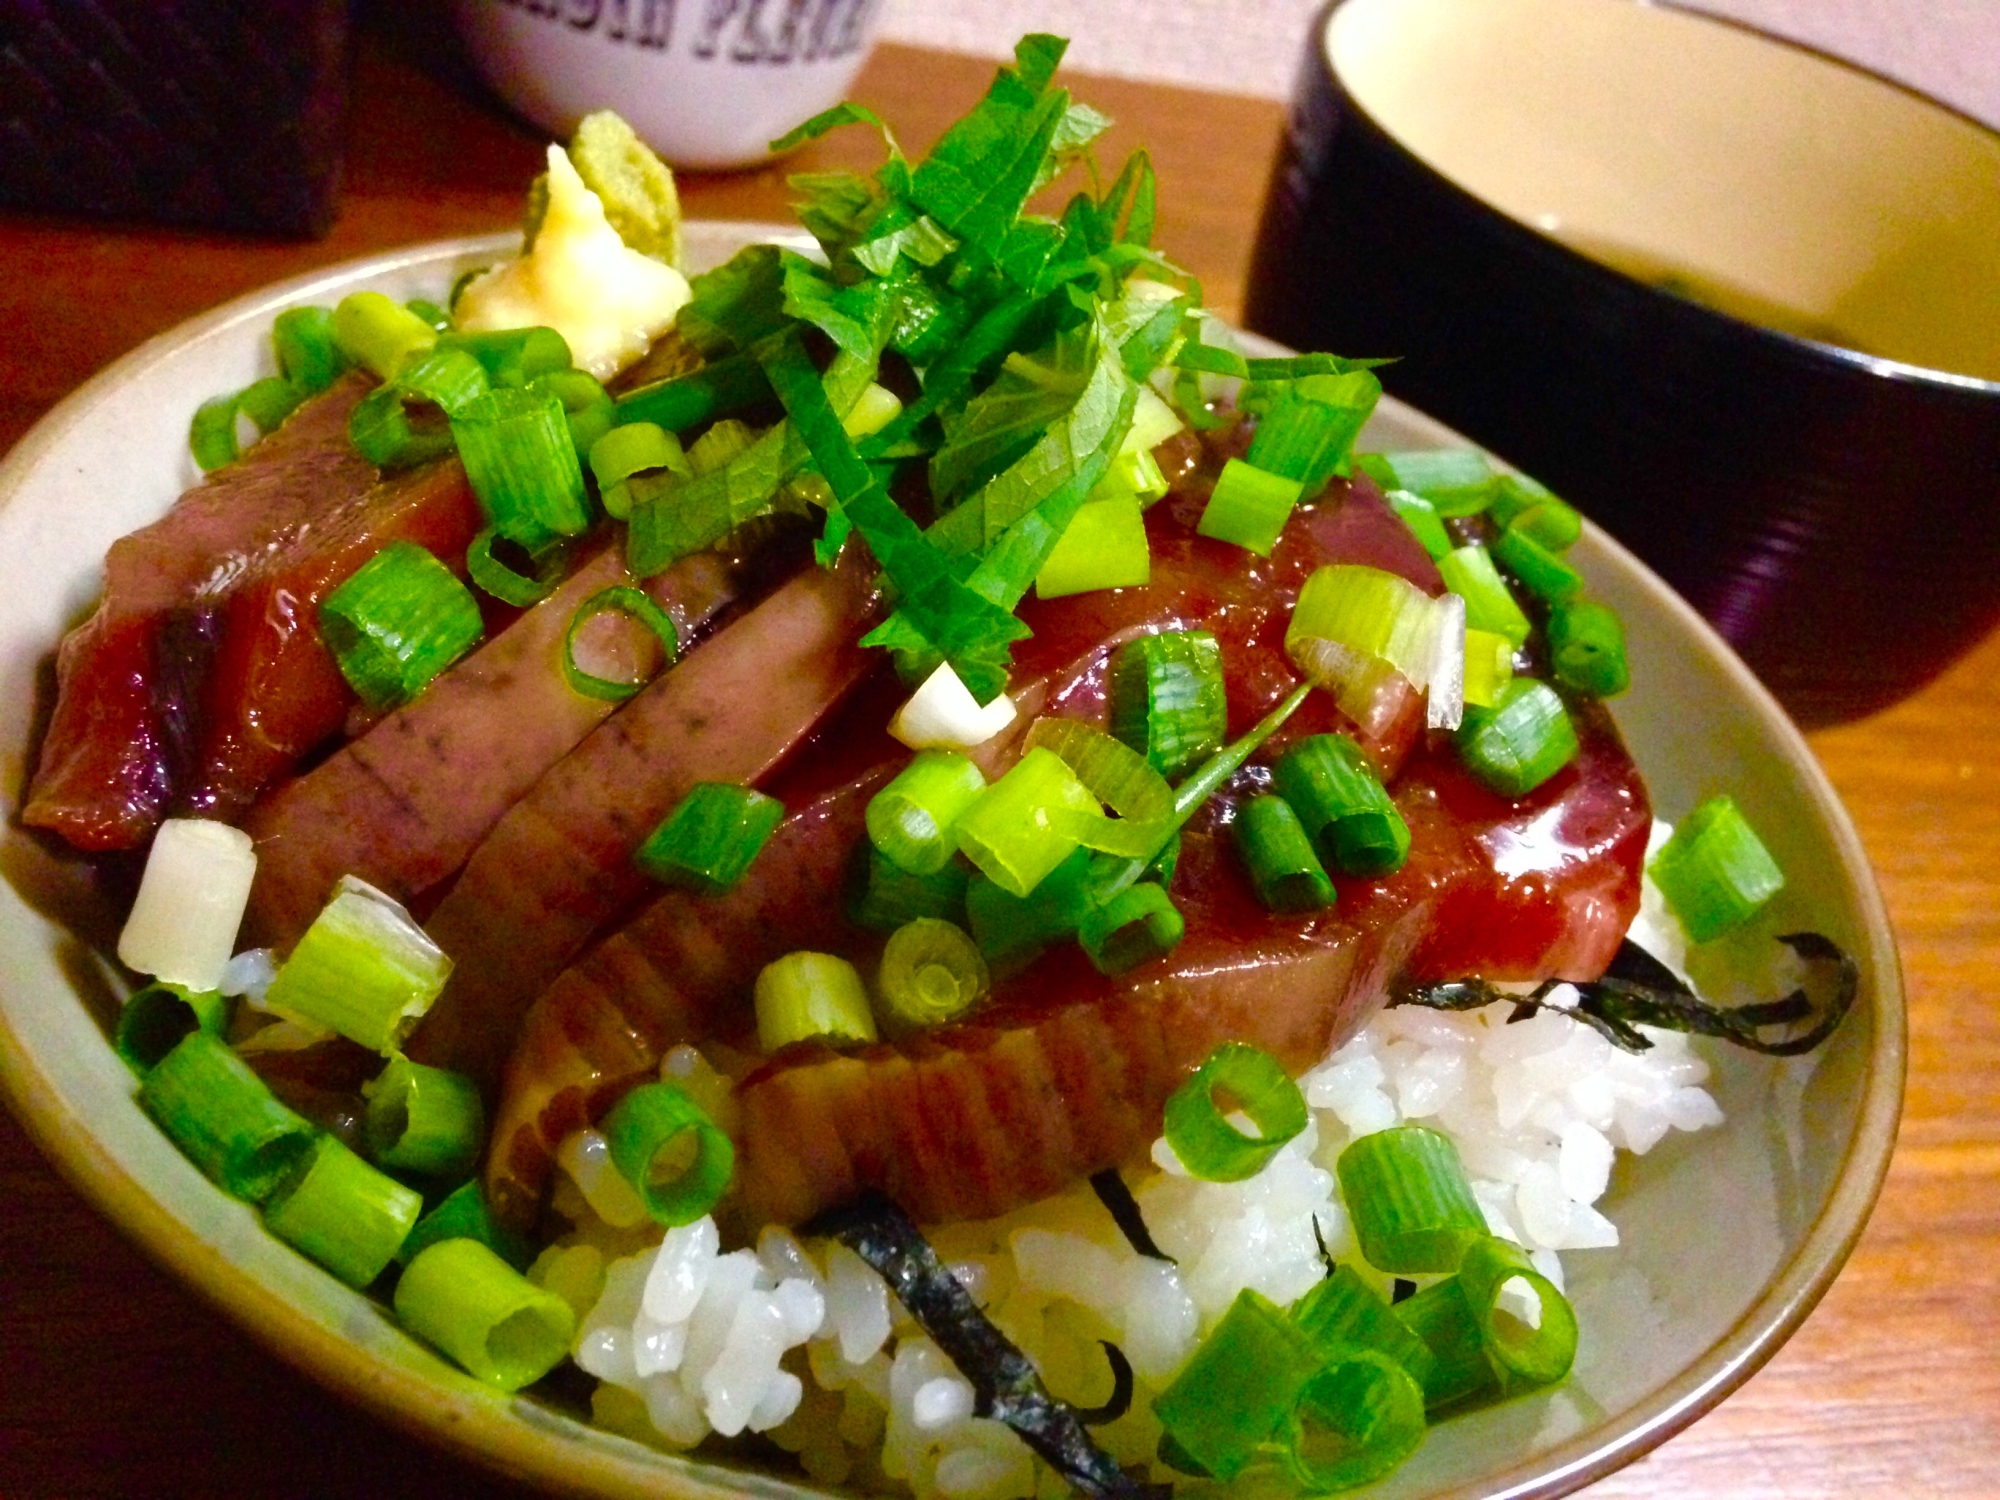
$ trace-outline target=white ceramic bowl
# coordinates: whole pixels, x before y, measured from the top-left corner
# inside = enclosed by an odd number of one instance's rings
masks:
[[[556,138],[567,141],[582,115],[606,107],[617,110],[671,165],[684,168],[726,168],[756,164],[770,155],[767,143],[844,98],[869,49],[880,7],[878,0],[814,0],[807,4],[678,3],[672,0],[455,0],[457,27],[479,72],[507,103]]]
[[[1902,1092],[1905,1011],[1890,930],[1856,835],[1807,747],[1767,694],[1702,621],[1616,543],[1592,528],[1574,552],[1596,595],[1621,610],[1630,631],[1634,687],[1614,710],[1665,816],[1679,816],[1712,790],[1732,790],[1791,875],[1781,919],[1827,932],[1859,959],[1863,995],[1845,1026],[1814,1056],[1782,1063],[1715,1048],[1715,1091],[1729,1118],[1723,1129],[1674,1139],[1621,1167],[1604,1205],[1626,1236],[1619,1250],[1578,1253],[1566,1261],[1583,1335],[1575,1374],[1561,1390],[1441,1425],[1407,1467],[1370,1494],[1399,1497],[1536,1497],[1562,1494],[1633,1459],[1717,1402],[1771,1355],[1823,1294],[1860,1232],[1887,1166]],[[512,249],[512,236],[427,245],[359,261],[254,293],[157,338],[113,365],[51,412],[0,466],[0,704],[0,782],[9,819],[0,867],[0,1085],[34,1137],[75,1186],[146,1249],[280,1354],[330,1387],[422,1435],[554,1488],[604,1496],[809,1496],[811,1486],[660,1453],[475,1383],[401,1331],[387,1309],[347,1288],[264,1232],[255,1214],[206,1182],[135,1107],[135,1084],[104,1038],[116,988],[103,965],[27,901],[37,849],[11,822],[21,786],[36,675],[64,629],[91,603],[109,542],[162,512],[194,476],[184,439],[194,405],[267,371],[266,333],[277,310],[371,286],[398,297],[440,294],[460,272]],[[1386,401],[1363,439],[1365,446],[1439,445],[1460,440],[1411,409]],[[740,224],[689,225],[688,252],[697,269],[772,231]]]

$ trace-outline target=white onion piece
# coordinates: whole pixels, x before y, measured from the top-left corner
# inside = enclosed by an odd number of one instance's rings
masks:
[[[1463,716],[1466,617],[1465,600],[1456,594],[1447,593],[1433,601],[1430,613],[1430,660],[1424,685],[1428,691],[1427,728],[1452,730],[1459,727]]]
[[[1011,699],[1003,693],[982,708],[948,662],[940,664],[896,714],[889,725],[889,734],[914,750],[936,747],[968,749],[984,743],[1013,723],[1017,711]]]
[[[263,1010],[263,997],[277,974],[277,965],[274,952],[271,948],[253,948],[238,953],[227,962],[216,986],[217,991],[226,997],[240,997],[253,1009]]]
[[[231,955],[257,865],[252,839],[239,829],[212,820],[177,818],[162,822],[150,851],[137,897],[118,942],[118,956],[128,967],[166,982],[205,992],[215,988]]]
[[[599,1219],[613,1228],[632,1228],[648,1217],[645,1205],[638,1193],[612,1163],[607,1139],[597,1130],[584,1130],[567,1137],[556,1150],[556,1162],[572,1179],[586,1203]]]

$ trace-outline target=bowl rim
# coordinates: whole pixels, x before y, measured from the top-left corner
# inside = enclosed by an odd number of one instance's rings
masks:
[[[284,1362],[399,1429],[516,1478],[575,1493],[716,1500],[747,1493],[778,1500],[830,1493],[817,1486],[660,1452],[577,1421],[530,1398],[503,1396],[434,1359],[424,1368],[378,1360],[365,1345],[303,1313],[276,1288],[238,1272],[122,1165],[65,1106],[53,1081],[7,1025],[0,1024],[0,1095],[62,1177],[148,1256]],[[1551,1500],[1624,1466],[1707,1412],[1769,1359],[1823,1297],[1861,1234],[1890,1164],[1903,1090],[1907,1023],[1901,972],[1887,913],[1858,835],[1807,744],[1770,693],[1701,617],[1630,552],[1586,520],[1590,541],[1633,578],[1723,669],[1797,779],[1838,853],[1843,882],[1855,895],[1859,956],[1873,977],[1874,1044],[1867,1056],[1860,1108],[1824,1209],[1777,1275],[1722,1337],[1684,1371],[1624,1414],[1488,1479],[1436,1493],[1431,1500]],[[90,414],[98,399],[186,346],[297,304],[384,275],[513,249],[519,236],[509,233],[435,240],[347,260],[253,290],[155,336],[106,367],[48,411],[0,462],[0,506],[5,506],[46,454]],[[690,231],[731,243],[799,239],[796,226],[744,221],[690,221]],[[1387,409],[1444,442],[1475,446],[1441,423],[1385,396]],[[1273,341],[1245,333],[1260,349],[1288,353]]]
[[[1992,397],[2000,396],[2000,381],[1868,353],[1749,322],[1688,299],[1675,297],[1594,259],[1501,208],[1421,156],[1349,90],[1334,59],[1331,32],[1336,14],[1352,0],[1326,0],[1310,25],[1306,52],[1321,81],[1332,90],[1342,108],[1367,124],[1430,184],[1507,230],[1525,245],[1545,248],[1573,275],[1580,273],[1600,287],[1642,292],[1650,302],[1718,335],[1749,336],[1776,351],[1812,362],[1824,361],[1843,372],[1935,388],[1942,392]],[[1643,0],[1626,8],[1658,11],[1739,33],[1888,87],[1917,104],[1954,118],[2000,143],[2000,130],[1962,109],[1850,59],[1738,19],[1700,10],[1687,0]],[[1300,91],[1311,86],[1302,75]]]

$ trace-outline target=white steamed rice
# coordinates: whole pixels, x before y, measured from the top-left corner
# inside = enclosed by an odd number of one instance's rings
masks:
[[[1388,1289],[1358,1258],[1331,1167],[1349,1140],[1407,1121],[1421,1121],[1454,1139],[1492,1231],[1524,1246],[1541,1274],[1563,1286],[1562,1252],[1615,1247],[1619,1228],[1597,1208],[1620,1150],[1642,1155],[1671,1132],[1719,1125],[1723,1115],[1703,1086],[1709,1068],[1684,1035],[1646,1029],[1654,1047],[1636,1056],[1615,1049],[1590,1028],[1546,1012],[1512,1025],[1506,1003],[1474,1012],[1391,1009],[1301,1079],[1311,1121],[1255,1178],[1228,1185],[1190,1179],[1162,1139],[1134,1193],[1154,1238],[1178,1265],[1140,1257],[1127,1245],[1086,1183],[999,1220],[941,1227],[932,1243],[1001,1329],[1035,1361],[1052,1393],[1085,1406],[1107,1399],[1112,1378],[1097,1339],[1116,1340],[1132,1363],[1138,1386],[1130,1413],[1094,1433],[1127,1466],[1150,1462],[1159,1436],[1149,1406],[1241,1290],[1251,1287],[1283,1305],[1305,1293],[1323,1274],[1319,1245]],[[754,1248],[724,1253],[709,1219],[654,1239],[634,1224],[631,1190],[605,1166],[601,1140],[587,1133],[565,1144],[563,1207],[578,1229],[543,1256],[532,1274],[580,1306],[575,1362],[601,1382],[593,1403],[598,1423],[651,1444],[686,1449],[712,1433],[766,1432],[821,1483],[896,1484],[922,1497],[979,1500],[1062,1495],[1066,1487],[1002,1424],[973,1416],[973,1388],[893,1300],[881,1279],[846,1247],[767,1227]],[[1679,969],[1686,943],[1648,880],[1633,939]],[[701,1064],[680,1048],[663,1069],[685,1084]]]

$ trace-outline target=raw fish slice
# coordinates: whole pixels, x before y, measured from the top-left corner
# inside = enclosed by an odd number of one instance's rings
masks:
[[[630,859],[635,849],[697,781],[756,782],[801,742],[880,658],[856,644],[876,606],[871,562],[852,554],[832,571],[810,568],[715,635],[680,666],[657,679],[549,770],[483,841],[426,926],[456,965],[446,989],[408,1046],[412,1058],[469,1072],[491,1088],[512,1045],[523,1011],[595,933],[641,898],[648,883]]]
[[[162,519],[113,543],[106,558],[104,596],[93,614],[66,637],[57,656],[59,695],[21,815],[25,823],[54,830],[80,849],[138,848],[166,813],[194,755],[193,701],[215,636],[217,610],[272,559],[298,543],[310,520],[367,493],[378,474],[345,439],[349,413],[369,382],[352,375],[308,402],[240,459],[188,491]]]
[[[341,875],[356,874],[406,902],[418,902],[456,871],[504,814],[537,780],[619,706],[572,690],[561,668],[564,640],[574,611],[603,588],[633,584],[619,548],[612,544],[584,562],[556,591],[435,682],[418,699],[387,716],[311,771],[283,785],[257,805],[244,825],[258,841],[259,865],[246,922],[248,942],[287,949],[313,920]],[[674,620],[684,639],[703,629],[739,596],[748,567],[716,551],[691,555],[644,585]]]

